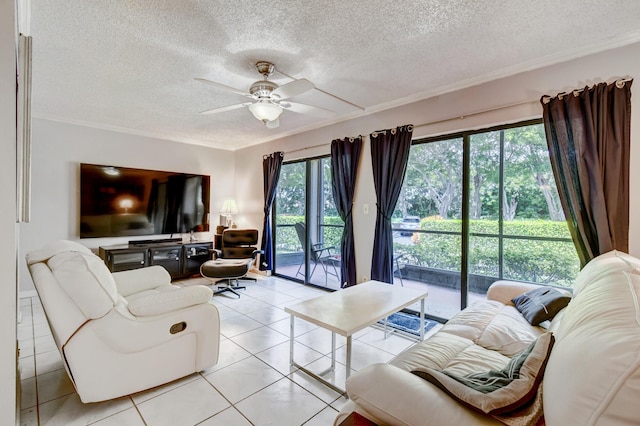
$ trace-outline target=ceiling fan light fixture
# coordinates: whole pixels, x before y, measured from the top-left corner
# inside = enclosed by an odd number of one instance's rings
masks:
[[[265,123],[278,119],[280,115],[283,111],[283,108],[276,104],[272,103],[268,101],[260,101],[247,106],[255,118]]]

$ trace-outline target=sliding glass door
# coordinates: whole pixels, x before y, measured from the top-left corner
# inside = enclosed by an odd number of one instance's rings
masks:
[[[331,186],[331,163],[329,157],[321,157],[283,164],[275,202],[275,258],[274,273],[298,281],[332,289],[340,289],[340,239],[342,234],[343,222],[339,217],[333,201]]]
[[[394,282],[398,285],[421,288],[428,288],[429,296],[426,300],[426,312],[435,317],[448,318],[460,308],[462,230],[463,148],[463,139],[457,136],[412,145],[405,181],[392,222],[394,230],[394,254],[397,260]],[[434,282],[440,283],[437,287],[430,285]]]
[[[306,277],[306,265],[303,247],[294,225],[306,222],[306,182],[307,168],[305,162],[296,162],[282,164],[274,206],[275,229],[274,236],[275,254],[274,273],[296,280]]]
[[[394,217],[394,254],[399,260],[395,281],[401,285],[428,288],[427,314],[446,320],[473,301],[484,299],[489,285],[498,278],[568,287],[579,270],[579,261],[562,212],[551,168],[542,124],[537,121],[516,125],[436,138],[414,141],[404,186]]]

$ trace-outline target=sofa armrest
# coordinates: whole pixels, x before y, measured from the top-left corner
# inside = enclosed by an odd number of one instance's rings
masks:
[[[379,424],[439,426],[471,424],[502,424],[493,418],[467,408],[450,397],[442,391],[425,380],[409,372],[391,365],[378,363],[368,366],[349,377],[346,383],[346,387],[349,398],[366,413],[375,416],[371,420]]]
[[[116,272],[112,274],[116,284],[119,294],[124,297],[171,283],[171,276],[162,266],[157,265],[149,267],[131,270]]]
[[[175,287],[175,290],[151,292],[138,296],[135,295],[128,299],[127,308],[134,315],[138,317],[159,315],[196,305],[208,302],[213,294],[212,289],[199,285],[181,288]]]
[[[511,301],[514,298],[528,291],[541,287],[540,285],[535,284],[504,280],[499,280],[491,284],[487,292],[486,297],[489,300],[498,301],[506,305],[514,305]]]

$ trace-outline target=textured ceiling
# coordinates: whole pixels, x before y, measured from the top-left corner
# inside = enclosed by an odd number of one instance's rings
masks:
[[[335,122],[335,121],[422,99],[447,90],[553,63],[640,40],[640,1],[630,0],[359,0],[291,0],[269,1],[239,0],[218,1],[190,0],[31,0],[31,26],[33,41],[33,116],[233,150]],[[206,78],[247,92],[253,82],[262,78],[254,67],[259,59],[274,62],[277,72],[269,79],[281,85],[294,79],[307,78],[318,88],[290,100],[336,111],[334,118],[320,119],[286,110],[280,118],[280,128],[268,129],[244,108],[213,115],[201,115],[201,111],[249,101],[242,96],[193,79]]]

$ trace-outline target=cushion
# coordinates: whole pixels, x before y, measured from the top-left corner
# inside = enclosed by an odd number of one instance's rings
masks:
[[[508,358],[510,358],[525,349],[542,334],[546,331],[541,328],[532,326],[512,304],[506,305],[498,301],[482,300],[473,303],[450,319],[440,331],[468,338],[484,348],[496,351]],[[446,369],[444,365],[438,368]],[[506,361],[498,365],[503,366]]]
[[[95,319],[106,315],[118,301],[117,287],[110,271],[99,257],[91,253],[87,254],[81,251],[66,251],[55,255],[47,261],[47,265],[63,291],[71,298],[87,319]]]
[[[439,331],[421,343],[415,345],[410,349],[403,352],[388,363],[407,372],[426,367],[447,371],[461,376],[480,371],[485,371],[503,368],[512,357],[503,355],[496,351],[487,349],[475,344],[471,340],[452,334]]]
[[[640,331],[640,274],[615,271],[599,277],[594,283],[583,288],[562,313],[562,321],[554,335],[556,343],[546,368],[543,393],[545,417],[548,425],[637,425],[640,418]]]
[[[512,358],[502,370],[494,370],[470,374],[463,376],[457,376],[448,372],[430,368],[419,368],[411,372],[432,383],[457,400],[470,407],[487,414],[497,415],[514,411],[531,402],[536,396],[554,340],[552,333],[544,333],[526,349]]]
[[[530,324],[535,326],[546,320],[551,320],[561,310],[567,306],[571,299],[571,297],[552,287],[545,286],[531,290],[516,297],[512,301],[517,309],[521,312],[524,317]]]
[[[86,254],[92,254],[91,250],[77,242],[65,240],[62,240],[50,243],[40,249],[29,252],[26,256],[27,264],[31,265],[38,262],[43,262],[60,253],[67,252],[78,252]]]
[[[127,309],[134,315],[139,317],[159,315],[200,304],[208,303],[213,293],[211,289],[205,286],[199,285],[181,288],[171,285],[167,285],[140,293],[135,294],[127,298]]]
[[[640,260],[621,251],[614,250],[600,255],[588,262],[582,270],[578,273],[572,286],[574,297],[578,295],[582,290],[592,285],[597,284],[600,280],[605,279],[612,274],[619,272],[630,272],[636,268],[640,268]]]
[[[161,286],[171,285],[171,277],[167,270],[162,266],[158,265],[153,265],[148,267],[116,272],[112,274],[117,286],[119,294],[125,298],[133,294]]]

